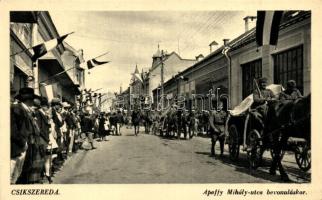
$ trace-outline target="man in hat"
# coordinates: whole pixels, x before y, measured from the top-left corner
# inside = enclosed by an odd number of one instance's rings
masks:
[[[63,158],[62,151],[62,135],[61,128],[64,124],[64,122],[63,118],[61,114],[62,110],[62,104],[59,98],[53,98],[51,102],[52,112],[52,118],[54,125],[55,134],[56,132],[55,138],[58,145],[58,155],[57,159],[61,160],[60,161],[60,162],[64,160]]]
[[[267,78],[263,77],[258,79],[258,88],[256,85],[256,89],[253,92],[253,96],[254,102],[252,106],[255,108],[262,105],[266,104],[268,102],[276,100],[275,96],[271,90],[270,89],[266,89],[267,83]]]
[[[223,156],[224,148],[224,142],[225,138],[224,133],[224,127],[227,115],[227,114],[223,109],[223,105],[222,101],[219,101],[218,105],[217,110],[212,111],[209,118],[210,130],[209,129],[211,140],[211,156],[214,157],[215,155],[215,145],[217,140],[219,140],[220,146],[220,154],[221,158]],[[213,101],[214,104],[217,101]]]
[[[72,151],[74,136],[74,131],[76,127],[76,123],[73,115],[71,111],[71,105],[67,102],[63,102],[62,105],[63,109],[62,111],[62,115],[64,122],[65,122],[62,130],[64,145],[66,150],[66,154],[71,155]]]
[[[47,147],[50,141],[49,138],[51,127],[51,125],[49,117],[47,113],[48,109],[49,109],[49,105],[48,101],[46,97],[39,97],[34,100],[34,104],[36,108],[35,110],[35,114],[36,122],[39,128],[40,132],[40,138],[41,144],[40,148],[45,152],[47,151]],[[49,182],[50,183],[52,182],[50,174],[48,169],[46,169],[46,171],[45,175]],[[47,155],[43,155],[43,168],[45,165],[45,158],[47,163],[49,158]],[[42,168],[41,171],[42,173]]]
[[[37,128],[34,122],[32,109],[33,103],[35,96],[33,88],[26,87],[19,90],[19,94],[15,98],[20,102],[11,105],[11,135],[10,139],[11,143],[11,159],[10,163],[11,173],[10,179],[11,184],[15,184],[22,173],[23,167],[25,161],[28,148],[29,145],[33,145],[35,143],[34,139],[34,135],[36,135]]]
[[[96,147],[94,147],[94,139],[93,141],[94,136],[92,135],[94,135],[93,131],[94,127],[94,123],[93,119],[90,115],[89,110],[85,110],[84,116],[81,121],[81,127],[82,133],[85,133],[87,140],[90,146],[88,149],[86,146],[86,150],[94,149],[96,149]]]
[[[295,80],[290,80],[287,82],[287,86],[286,90],[281,92],[279,98],[281,100],[295,100],[299,98],[303,97],[300,91],[296,88],[296,84]]]
[[[253,95],[254,103],[252,104],[252,108],[256,110],[252,114],[252,116],[260,123],[263,129],[263,133],[264,135],[268,134],[269,135],[263,138],[269,138],[267,139],[272,140],[272,135],[266,131],[268,127],[264,125],[267,124],[267,117],[271,103],[276,101],[276,97],[275,96],[271,90],[266,88],[267,84],[267,78],[263,77],[259,79],[258,80],[258,86],[256,82],[256,87],[254,91],[253,90]],[[271,111],[274,109],[270,109]]]

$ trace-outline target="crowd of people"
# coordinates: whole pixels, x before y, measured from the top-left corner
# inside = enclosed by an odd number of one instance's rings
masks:
[[[60,98],[54,98],[49,102],[47,98],[41,96],[35,95],[34,89],[28,87],[20,89],[18,94],[11,100],[11,132],[10,143],[11,151],[11,171],[10,178],[11,184],[17,184],[52,183],[52,177],[55,173],[63,164],[66,159],[71,156],[79,150],[91,150],[96,149],[94,141],[108,141],[108,135],[122,135],[121,128],[125,124],[127,128],[134,127],[134,135],[138,136],[140,126],[144,125],[145,133],[180,139],[183,133],[183,139],[190,139],[196,135],[205,135],[211,137],[211,155],[215,157],[215,145],[218,140],[220,144],[220,155],[223,155],[225,135],[224,134],[224,129],[227,113],[223,108],[223,101],[213,102],[213,105],[216,105],[216,109],[207,111],[198,111],[182,109],[175,105],[171,106],[166,112],[135,109],[133,111],[126,113],[120,110],[116,112],[108,113],[102,112],[98,113],[94,113],[87,109],[81,109],[66,102],[61,102]],[[266,79],[262,77],[259,81],[258,89],[253,91],[254,101],[253,106],[265,121],[265,118],[267,110],[265,102],[277,99],[270,90],[266,89]],[[295,100],[303,96],[296,87],[296,83],[292,80],[287,83],[287,88],[279,96],[279,100]]]
[[[54,98],[49,102],[46,97],[35,95],[33,88],[26,87],[20,89],[18,95],[14,96],[11,102],[11,136],[10,134],[11,148],[11,169],[10,180],[11,184],[27,184],[52,183],[52,177],[61,167],[66,159],[71,156],[79,150],[91,150],[96,149],[94,141],[108,141],[108,135],[121,135],[120,128],[124,122],[122,112],[104,113],[91,112],[90,109],[80,109],[66,102],[62,102],[59,98]]]

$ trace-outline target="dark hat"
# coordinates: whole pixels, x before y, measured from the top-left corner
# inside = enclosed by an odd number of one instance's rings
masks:
[[[295,88],[296,86],[296,81],[294,80],[289,80],[287,83],[287,87],[290,88]]]
[[[40,98],[35,98],[33,101],[35,107],[40,108],[41,106],[41,102]]]
[[[61,100],[58,98],[53,98],[51,101],[51,106],[59,105],[62,106]]]
[[[32,100],[36,97],[34,93],[34,89],[29,87],[25,87],[20,89],[18,94],[15,98],[19,100],[19,101]]]
[[[267,78],[263,77],[261,78],[259,78],[258,81],[260,83],[267,83]]]
[[[41,106],[49,106],[49,103],[47,98],[46,97],[42,97],[40,98]]]

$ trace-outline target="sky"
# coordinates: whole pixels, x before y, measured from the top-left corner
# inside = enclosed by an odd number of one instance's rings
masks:
[[[257,12],[245,11],[136,11],[51,11],[50,14],[55,25],[60,35],[74,31],[75,33],[67,37],[65,41],[76,49],[83,49],[85,61],[107,52],[106,58],[110,61],[110,63],[96,67],[86,72],[85,83],[86,88],[98,89],[103,87],[102,92],[118,92],[121,86],[124,91],[129,85],[131,76],[137,64],[139,71],[143,70],[146,71],[151,67],[153,54],[157,51],[158,47],[169,52],[176,51],[182,58],[193,59],[201,53],[206,56],[210,53],[209,46],[212,41],[219,43],[218,47],[223,44],[223,38],[232,39],[243,33],[245,29],[243,18],[250,15],[255,16]]]

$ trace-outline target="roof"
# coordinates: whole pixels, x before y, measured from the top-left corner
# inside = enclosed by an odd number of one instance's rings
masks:
[[[161,52],[159,48],[158,48],[157,52],[155,54],[154,53],[152,57],[154,58],[159,57],[161,57]]]
[[[280,30],[282,30],[298,22],[303,21],[303,20],[311,17],[311,12],[309,11],[286,11],[283,16],[280,26]],[[231,51],[236,50],[252,42],[256,41],[256,27],[242,34],[228,43],[228,47],[229,45],[231,47]],[[188,71],[197,67],[202,63],[215,56],[219,55],[223,56],[222,52],[224,48],[223,44],[222,46],[221,46],[213,52],[209,54],[204,58],[190,67],[186,68],[185,70],[174,76],[170,79],[164,83],[166,85],[171,84],[172,81],[178,76],[183,74]],[[297,13],[296,15],[294,14]]]
[[[209,46],[216,45],[217,45],[219,44],[215,41],[214,41],[210,43]]]
[[[311,12],[309,11],[286,11],[283,16],[280,26],[280,30],[282,30],[298,22],[303,21],[303,20],[311,17]],[[228,45],[231,47],[231,51],[237,50],[238,49],[246,45],[255,41],[256,41],[256,27],[254,27],[254,28],[242,34],[230,42],[229,43]]]
[[[187,61],[196,61],[196,59],[187,59],[183,58],[178,54],[174,51],[169,54],[165,54],[163,60],[162,59],[163,63],[165,61],[173,55],[177,56],[180,60]],[[151,67],[151,71],[152,70],[158,67],[161,62],[161,61],[155,64],[155,65]]]
[[[137,65],[136,66],[134,74],[139,74],[139,71]]]

